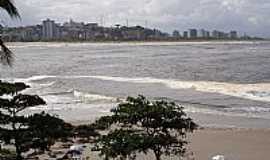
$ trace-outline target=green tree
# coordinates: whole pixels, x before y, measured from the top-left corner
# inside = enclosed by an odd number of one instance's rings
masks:
[[[81,142],[88,142],[92,140],[93,140],[100,135],[96,130],[96,127],[92,125],[78,125],[80,126],[75,126],[74,125],[73,130],[72,132],[74,137],[82,139],[81,140]]]
[[[141,152],[145,154],[152,150],[157,160],[161,159],[162,155],[176,155],[183,156],[186,150],[185,146],[187,142],[186,136],[188,132],[192,132],[198,127],[184,112],[182,107],[172,102],[162,101],[150,101],[142,96],[136,98],[128,97],[126,102],[118,105],[115,109],[112,110],[112,116],[103,117],[95,122],[100,129],[106,129],[110,131],[99,138],[98,138],[95,149],[99,151],[101,155],[106,159],[114,158],[125,159],[128,157],[134,159],[137,153]]]
[[[73,129],[74,127],[72,125],[65,122],[63,120],[45,113],[46,112],[42,112],[42,113],[32,115],[28,117],[28,123],[29,129],[28,127],[28,132],[31,132],[31,143],[30,147],[34,149],[38,149],[43,152],[44,151],[49,151],[51,146],[58,140],[62,141],[66,141],[66,139],[72,136],[73,136]]]
[[[19,13],[12,0],[0,0],[0,8],[1,8],[7,12],[11,18],[19,18],[20,20],[20,16]],[[1,50],[0,53],[0,62],[5,65],[12,65],[13,60],[13,56],[12,52],[8,49],[1,38],[2,38],[1,36],[0,41]]]
[[[41,151],[48,150],[50,145],[53,145],[56,140],[58,139],[67,137],[71,135],[70,132],[72,130],[72,126],[66,123],[62,120],[44,113],[44,112],[31,115],[26,115],[26,110],[27,108],[39,105],[46,105],[45,101],[36,95],[24,95],[19,92],[30,86],[28,86],[22,83],[10,83],[0,82],[0,96],[2,96],[0,99],[0,140],[7,144],[11,144],[15,146],[16,150],[16,159],[19,160],[23,159],[22,154],[30,149],[40,149]],[[4,97],[3,95],[9,95]]]

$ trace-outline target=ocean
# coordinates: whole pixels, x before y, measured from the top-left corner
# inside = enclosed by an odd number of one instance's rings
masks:
[[[170,101],[174,101],[185,107],[185,111],[196,121],[203,126],[269,128],[270,122],[270,42],[264,41],[239,41],[235,42],[191,42],[129,43],[13,43],[7,44],[15,55],[15,62],[12,68],[1,66],[1,79],[13,82],[25,82],[32,87],[23,92],[30,94],[37,94],[47,101],[47,105],[30,108],[26,113],[45,111],[59,116],[70,122],[85,122],[92,121],[101,116],[110,114],[110,109],[114,107],[128,96],[144,95],[150,99],[155,100],[165,99]]]

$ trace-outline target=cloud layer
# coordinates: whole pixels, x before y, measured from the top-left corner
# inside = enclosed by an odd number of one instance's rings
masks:
[[[50,18],[60,22],[64,22],[71,18],[78,21],[95,22],[100,22],[102,16],[106,26],[114,25],[115,23],[126,24],[126,20],[128,19],[130,25],[146,25],[146,20],[148,26],[154,28],[161,28],[162,30],[170,32],[175,29],[182,31],[189,28],[201,28],[227,30],[233,29],[249,33],[253,35],[265,36],[270,37],[270,21],[269,17],[270,13],[270,0],[166,0],[168,1],[160,0],[87,0],[14,0],[19,9],[22,16],[22,21],[16,22],[11,22],[3,12],[0,16],[9,24],[24,25],[40,23],[42,19]]]

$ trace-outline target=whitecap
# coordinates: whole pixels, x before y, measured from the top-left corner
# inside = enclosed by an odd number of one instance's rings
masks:
[[[235,97],[253,100],[270,102],[270,83],[265,83],[247,84],[243,84],[227,83],[223,82],[205,81],[185,81],[169,79],[160,79],[145,77],[147,78],[131,78],[119,77],[97,76],[92,76],[90,77],[95,78],[103,80],[115,81],[119,82],[140,83],[159,83],[173,89],[191,89],[202,92],[211,93],[216,93]],[[253,94],[256,93],[258,94]]]
[[[216,93],[235,97],[253,100],[259,101],[270,102],[270,83],[265,83],[243,84],[239,84],[222,82],[208,81],[184,81],[173,79],[160,79],[148,77],[138,78],[121,77],[99,76],[83,76],[85,75],[79,76],[63,76],[43,75],[38,76],[34,76],[23,80],[28,82],[46,79],[49,78],[70,79],[85,78],[90,78],[103,80],[108,81],[122,82],[135,83],[143,83],[147,84],[147,83],[151,84],[156,83],[162,84],[172,89],[190,89],[201,92],[212,93]],[[89,95],[91,100],[92,95]]]
[[[79,98],[82,102],[87,103],[112,103],[117,101],[117,98],[112,97],[108,96],[102,95],[97,94],[85,93],[78,91],[74,90],[73,95],[74,93],[74,97]]]

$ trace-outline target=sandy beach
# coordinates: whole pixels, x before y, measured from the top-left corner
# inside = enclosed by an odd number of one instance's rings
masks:
[[[219,123],[223,122],[227,122],[225,126],[236,126],[234,127],[205,127],[201,129],[197,130],[192,134],[189,135],[188,153],[193,152],[194,155],[189,157],[191,158],[187,160],[195,159],[196,160],[211,160],[213,156],[220,155],[224,155],[227,160],[269,160],[270,140],[270,130],[266,124],[264,120],[247,118],[235,117],[216,116],[204,114],[197,115],[191,114],[194,119],[202,126],[207,126],[207,124]],[[151,153],[146,156],[142,155],[138,155],[137,159],[142,160],[152,160],[154,157]],[[89,123],[89,121],[75,121],[71,122],[71,123],[76,125]],[[101,159],[94,153],[86,153],[92,159]],[[252,128],[242,128],[234,125],[236,121],[244,126],[252,126]],[[179,158],[168,157],[163,159],[178,160]]]
[[[202,128],[189,135],[188,138],[190,143],[188,145],[188,156],[183,159],[186,160],[212,160],[213,157],[217,155],[223,155],[225,158],[225,160],[269,160],[270,140],[270,129],[255,129],[233,128]],[[97,160],[102,159],[95,153],[91,152],[89,148],[85,150],[85,156]],[[150,153],[146,156],[142,154],[138,154],[137,159],[140,160],[153,160],[154,158],[153,154]],[[163,159],[168,160],[179,160],[179,157],[163,157]]]
[[[270,138],[270,130],[268,129],[223,129],[205,128],[207,129],[198,130],[192,135],[190,137],[190,149],[194,152],[195,160],[208,160],[212,157],[216,155],[224,155],[227,160],[269,160],[270,141],[269,136]]]

